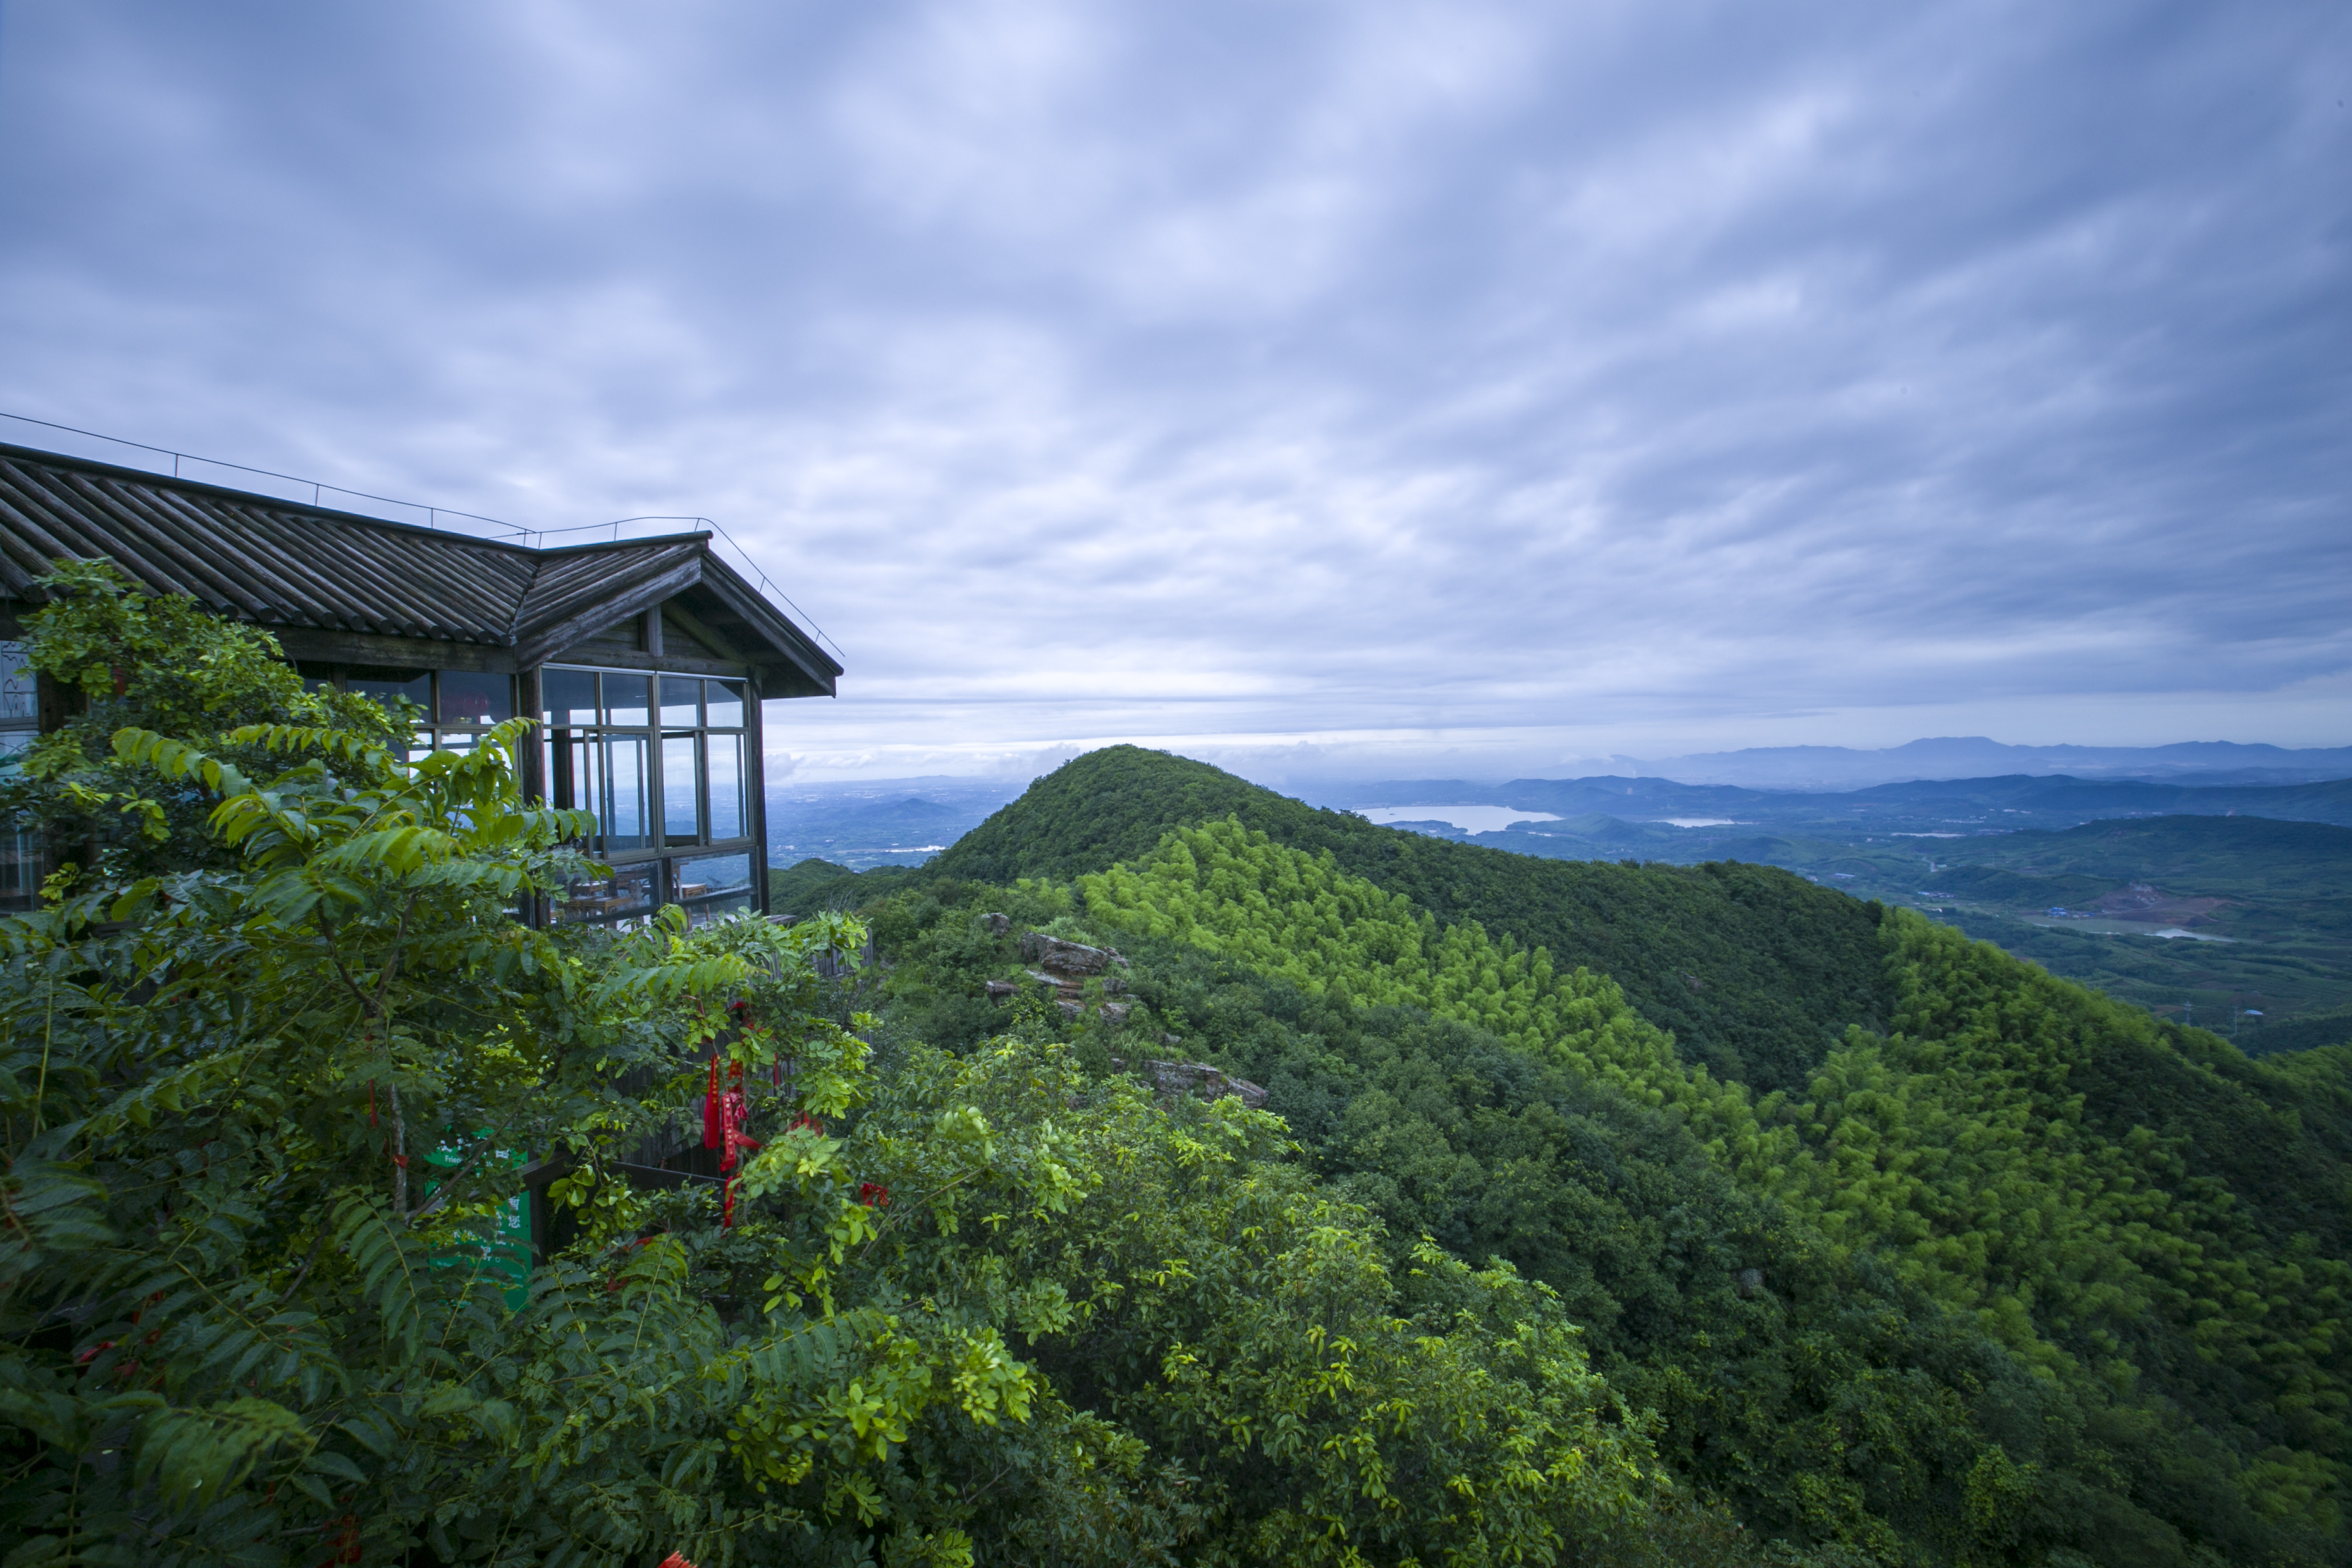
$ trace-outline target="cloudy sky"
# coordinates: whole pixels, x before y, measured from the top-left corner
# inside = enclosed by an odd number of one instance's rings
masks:
[[[350,5],[0,0],[0,410],[551,529],[648,512],[716,517],[845,651],[841,699],[774,710],[771,734],[803,779],[1022,770],[1109,739],[1140,739],[1255,772],[1568,773],[1614,755],[1981,733],[2030,743],[2352,742],[2352,8],[2334,0],[2198,4],[1311,3],[553,4]],[[0,438],[92,451],[89,444],[0,420]]]

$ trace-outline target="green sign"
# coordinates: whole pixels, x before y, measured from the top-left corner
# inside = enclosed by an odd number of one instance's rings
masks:
[[[527,1303],[529,1278],[532,1263],[530,1194],[524,1190],[500,1203],[483,1223],[482,1239],[477,1246],[459,1248],[434,1259],[436,1267],[467,1266],[479,1269],[506,1283],[505,1297],[509,1307],[519,1310]],[[424,1158],[426,1164],[448,1172],[464,1163],[471,1146],[453,1139],[446,1140]],[[495,1148],[488,1158],[503,1162],[510,1168],[520,1168],[527,1163],[522,1153]],[[488,1140],[495,1135],[487,1128],[477,1134],[477,1140]],[[429,1198],[436,1184],[428,1180],[424,1192]]]

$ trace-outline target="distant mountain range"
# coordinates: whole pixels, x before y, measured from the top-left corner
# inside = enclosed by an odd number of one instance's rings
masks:
[[[2032,826],[2058,827],[2099,818],[2156,815],[2253,816],[2352,826],[2352,779],[2280,784],[2219,784],[2011,774],[1949,780],[1916,780],[1839,791],[1754,788],[1727,784],[1688,784],[1664,778],[1605,776],[1564,780],[1523,779],[1493,785],[1461,780],[1394,780],[1320,791],[1311,803],[1358,810],[1420,805],[1496,805],[1566,817],[1597,814],[1633,822],[1722,816],[1745,825],[1836,826],[1840,829],[2000,831]]]
[[[1420,805],[1496,805],[1570,819],[1600,815],[1632,826],[1683,818],[1726,818],[1728,825],[1822,833],[1964,833],[2068,826],[2096,818],[2160,815],[2250,815],[2352,826],[2352,748],[2300,750],[2208,742],[2154,748],[2019,747],[1972,738],[1921,741],[1877,752],[1829,747],[1761,749],[1634,764],[1642,774],[1487,782],[1455,779],[1412,779],[1286,786],[1286,791],[1314,805],[1349,810]],[[854,868],[919,864],[1022,792],[1026,781],[939,776],[772,786],[768,802],[772,864],[782,869],[811,856]],[[1664,858],[1731,853],[1730,836],[1707,835],[1676,849],[1619,843],[1609,832],[1568,835],[1595,840],[1591,854],[1635,852]]]
[[[1641,772],[1681,783],[1734,784],[1772,789],[1850,790],[1885,783],[2019,774],[2066,774],[2080,778],[2134,778],[2204,784],[2276,784],[2352,777],[2352,747],[2294,749],[2221,742],[2183,742],[2157,747],[2032,746],[2005,744],[1984,737],[1927,738],[1880,751],[1826,746],[1754,748],[1633,763]]]

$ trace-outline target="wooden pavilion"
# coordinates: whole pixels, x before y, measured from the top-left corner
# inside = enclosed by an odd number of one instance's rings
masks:
[[[833,695],[843,667],[712,549],[709,531],[537,550],[0,443],[0,753],[63,721],[57,696],[16,675],[19,616],[42,602],[37,581],[59,560],[109,558],[152,593],[185,595],[214,611],[267,627],[310,680],[418,705],[417,749],[466,749],[486,727],[522,713],[542,721],[520,764],[532,797],[594,813],[599,831],[587,848],[614,869],[612,880],[583,880],[541,917],[619,922],[677,903],[699,921],[727,910],[767,908],[761,706],[770,700]],[[0,894],[29,895],[38,878],[21,849],[16,865],[0,867]]]

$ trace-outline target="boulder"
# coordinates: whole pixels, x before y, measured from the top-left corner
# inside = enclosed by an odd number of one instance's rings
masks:
[[[1002,912],[991,912],[981,916],[982,924],[994,936],[1002,937],[1009,934],[1013,923],[1009,915]]]
[[[1034,931],[1024,934],[1021,940],[1022,956],[1037,963],[1039,967],[1063,976],[1091,976],[1102,973],[1112,965],[1127,966],[1127,961],[1113,950],[1099,948],[1049,936]]]
[[[1107,1002],[1100,1006],[1100,1013],[1104,1019],[1114,1026],[1126,1024],[1131,1011],[1131,1004]]]
[[[1018,990],[1017,983],[1010,981],[993,980],[986,982],[986,994],[992,1002],[1002,1004],[1016,994]]]

